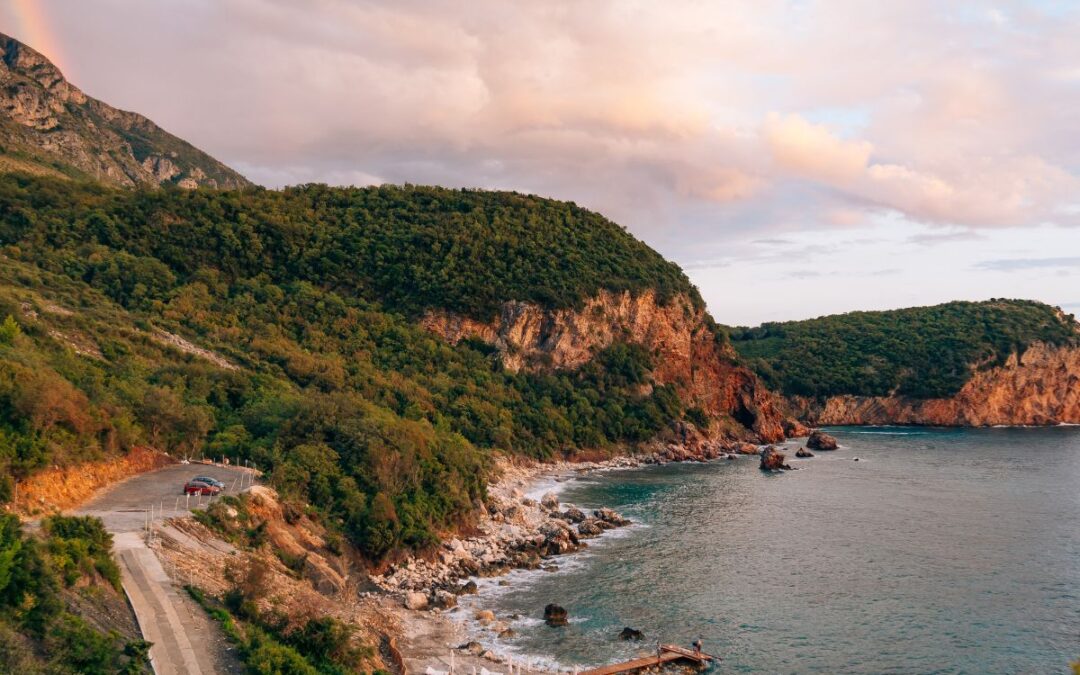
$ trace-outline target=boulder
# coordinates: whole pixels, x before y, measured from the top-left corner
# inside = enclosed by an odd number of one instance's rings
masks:
[[[562,514],[562,518],[572,523],[580,523],[586,519],[586,514],[578,508],[572,507],[568,507]]]
[[[495,616],[492,610],[478,610],[474,616],[475,620],[482,625],[487,625],[493,623],[495,620]]]
[[[805,448],[801,447],[796,451],[795,456],[798,458],[810,458],[815,456],[814,454]]]
[[[554,519],[543,524],[538,531],[542,538],[541,547],[545,555],[562,554],[577,550],[579,542],[577,534],[565,521]]]
[[[461,586],[456,591],[458,595],[467,594],[478,594],[478,589],[477,585],[475,581],[470,580]]]
[[[407,609],[414,610],[425,610],[428,606],[428,597],[425,593],[419,592],[410,592],[405,595],[404,605]]]
[[[510,628],[506,628],[498,633],[498,637],[502,639],[507,639],[512,638],[516,636],[516,634],[514,630]]]
[[[566,609],[555,604],[549,604],[545,607],[544,614],[544,619],[548,626],[555,627],[568,625],[568,613]]]
[[[438,590],[435,594],[435,600],[438,607],[445,609],[450,609],[457,606],[457,596],[448,591],[442,590]]]
[[[594,517],[603,522],[617,527],[629,525],[631,521],[625,518],[610,508],[602,508],[594,511],[593,513]]]
[[[751,443],[745,442],[740,442],[735,447],[736,452],[740,454],[753,455],[757,455],[760,451],[759,447]]]
[[[548,492],[543,495],[540,502],[542,507],[551,510],[557,510],[559,507],[559,500],[556,494],[552,492]]]
[[[632,640],[635,641],[640,641],[644,639],[644,634],[642,631],[628,627],[624,627],[619,635],[620,639],[628,641]]]
[[[599,536],[604,530],[599,520],[595,518],[588,518],[578,524],[577,528],[580,536],[585,538]]]
[[[789,465],[785,464],[785,455],[777,450],[774,446],[769,446],[762,451],[760,463],[760,469],[763,471],[775,471],[783,469],[790,469]]]
[[[807,439],[807,447],[812,450],[826,451],[831,450],[836,450],[838,447],[838,442],[834,437],[819,430],[814,430]]]
[[[459,651],[464,651],[475,656],[481,656],[485,650],[483,646],[479,642],[471,641],[458,647]]]
[[[809,435],[811,431],[808,427],[797,420],[789,418],[784,420],[782,423],[782,428],[785,436],[788,438],[804,437]]]

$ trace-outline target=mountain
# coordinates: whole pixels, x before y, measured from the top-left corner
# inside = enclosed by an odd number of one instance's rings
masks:
[[[1054,307],[1033,301],[994,299],[984,302],[953,302],[936,306],[877,312],[857,312],[803,321],[768,323],[756,328],[737,328],[729,330],[736,351],[773,387],[786,395],[793,414],[814,424],[916,424],[958,426],[1080,424],[1080,326],[1073,317]]]
[[[252,459],[270,470],[277,487],[322,509],[371,558],[432,543],[438,533],[468,519],[483,490],[494,453],[542,458],[655,449],[693,439],[701,453],[717,453],[726,441],[777,440],[783,435],[776,399],[738,359],[683,273],[619,226],[574,204],[514,193],[422,187],[336,188],[314,185],[275,191],[125,190],[84,182],[13,174],[0,177],[0,321],[7,319],[11,337],[0,340],[0,458],[11,477],[23,479],[47,465],[79,463],[147,445],[182,454],[205,452]],[[491,326],[509,339],[469,327]]]
[[[239,188],[252,185],[244,177],[190,144],[168,133],[143,116],[119,110],[85,94],[66,80],[58,68],[42,55],[11,37],[0,34],[0,171],[23,171],[31,174],[91,178],[122,187],[171,185],[183,187]]]

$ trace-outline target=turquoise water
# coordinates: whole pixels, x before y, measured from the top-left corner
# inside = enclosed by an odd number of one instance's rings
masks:
[[[562,485],[562,500],[584,506],[611,505],[639,523],[581,554],[558,559],[559,571],[519,573],[510,588],[487,583],[479,600],[503,618],[518,613],[517,637],[500,643],[523,656],[547,654],[564,666],[600,664],[625,659],[661,641],[688,644],[701,636],[708,651],[724,657],[720,672],[818,673],[1065,673],[1069,661],[1080,657],[1080,428],[948,430],[893,428],[832,429],[843,447],[809,460],[790,460],[801,469],[774,476],[760,473],[755,458],[609,472],[581,477]],[[549,601],[566,606],[573,622],[567,628],[548,628],[538,620]],[[645,644],[624,643],[615,637],[624,625],[645,631]]]

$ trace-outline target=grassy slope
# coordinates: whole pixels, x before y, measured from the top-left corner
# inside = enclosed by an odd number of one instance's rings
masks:
[[[948,397],[958,392],[978,368],[1001,364],[1012,352],[1022,352],[1034,341],[1057,345],[1078,343],[1075,320],[1062,316],[1056,308],[1032,301],[996,299],[984,302],[953,302],[935,306],[876,312],[856,312],[802,321],[768,323],[756,328],[736,328],[729,331],[735,348],[770,385],[788,394],[823,396],[847,394],[880,397],[894,393],[920,398]]]

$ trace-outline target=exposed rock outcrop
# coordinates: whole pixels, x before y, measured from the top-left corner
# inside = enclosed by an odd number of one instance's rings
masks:
[[[568,625],[568,613],[566,609],[556,604],[549,604],[545,607],[544,614],[544,619],[547,625],[555,627]]]
[[[1003,366],[977,371],[954,397],[935,399],[915,399],[898,396],[883,397],[835,396],[822,401],[793,396],[790,401],[794,413],[811,423],[823,425],[867,425],[900,424],[945,426],[1047,425],[1080,423],[1080,347],[1056,347],[1035,342],[1022,355],[1012,354]]]
[[[441,310],[428,312],[421,321],[424,326],[452,343],[471,337],[494,345],[506,367],[513,370],[575,369],[588,362],[600,350],[620,340],[644,346],[655,356],[654,382],[674,385],[685,401],[707,413],[733,420],[734,424],[710,431],[729,434],[742,429],[747,437],[769,442],[785,437],[777,401],[750,370],[738,364],[734,350],[710,328],[707,313],[682,294],[662,305],[651,291],[637,294],[602,291],[579,308],[549,309],[525,302],[505,302],[498,316],[484,322]]]
[[[620,639],[627,641],[633,640],[634,641],[639,641],[643,640],[645,636],[642,631],[629,627],[625,627],[619,634]]]
[[[234,188],[252,185],[244,177],[186,142],[168,133],[143,116],[120,110],[86,95],[66,80],[58,68],[41,54],[10,37],[0,34],[0,171],[17,170],[60,177],[79,175],[126,187],[172,184],[187,188],[202,187]]]
[[[792,468],[785,462],[786,456],[774,447],[770,446],[762,451],[760,462],[760,469],[763,471],[770,471],[789,470]]]
[[[807,440],[807,447],[812,450],[827,451],[836,450],[839,446],[836,438],[819,430],[815,430],[809,436]]]

